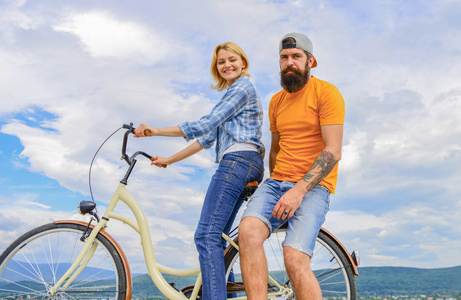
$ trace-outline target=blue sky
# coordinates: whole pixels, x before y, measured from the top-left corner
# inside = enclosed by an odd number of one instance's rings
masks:
[[[346,101],[346,123],[337,193],[332,197],[325,227],[339,237],[349,250],[360,250],[363,266],[449,267],[461,264],[461,126],[459,120],[461,113],[461,3],[455,0],[403,1],[273,1],[255,0],[217,1],[72,1],[0,1],[0,188],[0,251],[22,233],[38,225],[57,219],[79,219],[76,209],[78,201],[89,198],[88,167],[95,152],[104,139],[124,123],[146,123],[159,127],[176,125],[187,120],[195,120],[209,111],[222,95],[208,88],[212,82],[209,70],[212,52],[217,44],[230,40],[240,45],[250,58],[250,72],[262,98],[265,111],[264,144],[270,145],[267,110],[271,96],[279,90],[278,43],[283,34],[294,31],[306,33],[313,40],[318,66],[312,74],[337,86]],[[148,218],[158,261],[167,265],[188,267],[198,265],[193,235],[208,182],[215,168],[210,151],[204,151],[164,170],[151,167],[147,161],[139,161],[128,187],[142,205]],[[122,133],[117,133],[102,149],[93,169],[93,190],[101,212],[124,173],[124,164],[119,159]],[[131,140],[129,151],[142,150],[154,155],[168,156],[188,145],[183,139],[154,138]],[[108,229],[123,245],[135,270],[141,270],[139,244],[130,228],[114,222]],[[186,257],[180,260],[173,251],[181,251]]]

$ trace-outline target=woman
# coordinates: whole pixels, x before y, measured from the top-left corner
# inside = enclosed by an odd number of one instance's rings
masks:
[[[135,137],[156,136],[185,137],[186,140],[197,139],[194,143],[168,158],[158,156],[152,159],[152,164],[162,168],[184,159],[204,149],[210,148],[215,141],[216,161],[219,165],[209,184],[198,226],[195,233],[195,241],[199,256],[203,282],[202,293],[202,299],[227,299],[226,292],[225,267],[223,257],[225,241],[222,237],[222,232],[228,233],[242,201],[238,199],[247,182],[256,181],[261,182],[264,173],[263,165],[264,147],[261,141],[261,129],[263,114],[260,98],[254,86],[249,80],[249,62],[247,56],[239,46],[231,42],[227,42],[215,48],[211,65],[211,73],[216,83],[212,88],[220,91],[227,89],[226,93],[209,114],[194,122],[185,122],[177,126],[157,129],[142,123],[135,131]]]

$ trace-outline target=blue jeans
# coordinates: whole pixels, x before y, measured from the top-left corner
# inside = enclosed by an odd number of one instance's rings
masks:
[[[259,153],[252,151],[229,152],[223,157],[214,175],[208,188],[197,229],[195,233],[195,243],[198,250],[203,283],[202,286],[202,299],[207,300],[214,300],[227,299],[227,289],[225,277],[225,266],[223,257],[226,242],[222,237],[222,233],[229,233],[230,229],[243,200],[238,198],[247,182],[256,181],[261,182],[264,172],[263,159]]]

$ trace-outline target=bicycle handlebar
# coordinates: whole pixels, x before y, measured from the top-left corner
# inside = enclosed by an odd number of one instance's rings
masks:
[[[139,155],[141,155],[151,160],[153,159],[153,156],[146,153],[142,151],[138,151],[134,153],[131,157],[126,153],[127,144],[129,133],[134,134],[134,131],[135,127],[133,127],[133,123],[129,123],[131,124],[125,124],[121,127],[127,130],[124,135],[122,146],[122,156],[121,158],[127,162],[129,166],[129,168],[121,182],[127,185],[127,181],[136,163],[136,159],[135,158]]]

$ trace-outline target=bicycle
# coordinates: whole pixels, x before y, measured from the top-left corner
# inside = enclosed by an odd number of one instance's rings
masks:
[[[146,266],[153,282],[163,295],[170,299],[200,299],[201,276],[199,268],[185,269],[174,269],[156,262],[151,238],[145,215],[138,203],[126,188],[127,183],[139,155],[151,159],[151,155],[141,151],[136,152],[131,156],[126,153],[128,137],[135,130],[132,123],[121,126],[126,130],[123,138],[122,149],[122,159],[128,163],[128,168],[102,217],[97,214],[95,201],[81,201],[78,206],[79,212],[84,215],[88,214],[92,217],[88,223],[70,220],[56,221],[33,229],[17,239],[0,255],[0,299],[132,299],[132,280],[127,258],[119,245],[105,230],[109,219],[117,220],[127,224],[140,235]],[[333,297],[340,297],[344,299],[357,299],[357,293],[355,279],[359,262],[358,252],[355,251],[350,255],[340,241],[322,227],[317,239],[317,244],[310,264],[321,285],[324,298]],[[283,259],[281,243],[286,230],[286,224],[272,234],[265,243],[269,268],[268,289],[268,299],[294,299],[295,295],[283,265]],[[237,299],[246,299],[243,283],[240,276],[238,238],[235,230],[228,235],[223,234],[223,238],[229,243],[224,255],[228,285],[228,295]],[[178,290],[166,280],[162,273],[179,276],[198,275],[194,285]],[[113,211],[120,200],[125,203],[132,212],[136,221]],[[255,185],[244,188],[241,197],[246,199],[256,190]]]

